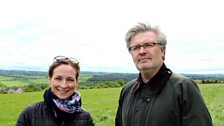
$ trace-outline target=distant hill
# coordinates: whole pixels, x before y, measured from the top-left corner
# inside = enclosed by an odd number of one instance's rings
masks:
[[[11,76],[15,75],[19,75],[32,76],[38,75],[39,76],[47,76],[48,74],[48,72],[40,71],[32,71],[18,70],[0,70],[0,75],[4,76],[5,75],[9,76],[13,75]],[[106,72],[97,72],[85,71],[81,71],[81,74],[93,75],[106,74],[108,73]]]
[[[30,71],[18,70],[0,70],[0,76],[12,76],[19,75],[23,76],[21,75],[28,76],[36,76],[34,75],[42,76],[46,76],[47,74],[47,72],[34,71]]]
[[[224,74],[181,74],[188,77],[194,80],[204,80],[209,79],[220,80],[224,80]]]
[[[10,70],[0,70],[0,94],[18,92],[23,92],[38,91],[43,90],[49,87],[49,84],[47,76],[48,76],[48,72],[34,71],[11,70]],[[138,77],[138,73],[115,73],[101,72],[81,71],[81,74],[79,80],[79,89],[105,88],[112,87],[121,87],[129,81],[134,79]],[[212,83],[210,84],[218,83],[223,84],[224,80],[224,74],[181,74],[188,77],[194,80],[198,83],[206,83],[204,84]]]
[[[94,83],[106,81],[110,81],[123,80],[125,83],[137,77],[138,75],[138,73],[117,73],[99,72],[85,71],[81,71],[81,76],[84,75],[91,75],[85,80],[89,83]],[[47,72],[33,71],[12,70],[0,70],[0,78],[1,76],[4,77],[20,78],[27,79],[25,78],[30,77],[34,78],[35,76],[40,77],[46,78],[48,73]],[[194,80],[204,80],[209,79],[220,80],[224,80],[224,74],[181,74],[188,77]]]

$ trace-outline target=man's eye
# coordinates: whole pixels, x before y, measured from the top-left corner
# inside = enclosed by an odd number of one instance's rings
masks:
[[[132,50],[136,50],[140,49],[141,46],[134,46],[132,49]]]
[[[143,45],[146,47],[152,47],[154,45],[150,43]]]

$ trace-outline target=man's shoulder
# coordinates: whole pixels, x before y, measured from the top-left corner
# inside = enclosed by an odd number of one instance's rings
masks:
[[[196,88],[194,87],[198,88],[197,84],[193,81],[195,80],[193,80],[188,77],[184,76],[180,74],[172,73],[171,77],[169,78],[169,82],[167,83],[169,83],[175,87],[183,86],[181,87],[186,88]]]
[[[132,86],[137,80],[137,78],[134,79],[130,81],[126,84],[125,84],[123,88],[128,88],[132,87]]]
[[[131,90],[132,90],[132,88],[137,79],[138,78],[134,79],[130,81],[126,84],[124,85],[121,92],[123,93],[128,92]]]
[[[174,82],[179,82],[192,81],[191,79],[187,77],[180,74],[174,73],[172,73],[171,77],[170,75],[170,80]]]

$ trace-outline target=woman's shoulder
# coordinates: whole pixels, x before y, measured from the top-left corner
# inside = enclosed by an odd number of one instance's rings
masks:
[[[75,125],[84,125],[88,126],[86,125],[90,126],[94,126],[93,120],[89,111],[83,108],[82,107],[80,112],[75,114],[76,116],[75,117],[75,121],[77,124]]]
[[[41,115],[41,111],[43,110],[40,110],[46,108],[44,107],[44,103],[42,100],[41,102],[37,102],[33,104],[29,105],[22,110],[17,121],[17,124],[18,126],[23,125],[33,118],[38,117],[36,116]]]
[[[81,112],[79,112],[83,115],[90,116],[90,112],[86,109],[85,108],[81,108]]]
[[[44,101],[40,101],[29,105],[26,107],[25,108],[22,113],[32,113],[36,111],[40,111],[40,110],[45,108],[45,102]]]
[[[77,115],[79,115],[79,119],[84,120],[88,120],[92,119],[90,112],[86,109],[82,108],[79,114]]]

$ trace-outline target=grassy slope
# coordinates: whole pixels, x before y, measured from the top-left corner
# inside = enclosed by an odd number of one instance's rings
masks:
[[[224,84],[209,84],[207,85],[200,85],[200,87],[201,93],[204,99],[209,110],[213,120],[213,125],[216,126],[223,126],[224,124],[224,93]]]
[[[114,117],[116,112],[117,106],[117,101],[119,96],[120,90],[120,88],[114,88],[112,89],[96,89],[82,90],[80,91],[82,95],[83,105],[84,108],[88,109],[91,113],[95,122],[96,126],[114,126]],[[33,93],[10,94],[8,94],[0,95],[0,119],[1,125],[6,126],[11,126],[15,125],[15,123],[21,110],[26,106],[37,101],[38,101],[42,100],[42,96],[43,92],[35,92]],[[199,85],[203,97],[208,107],[210,112],[213,119],[214,126],[220,126],[224,124],[224,84],[216,85],[217,84],[211,85],[212,84],[208,85]]]

